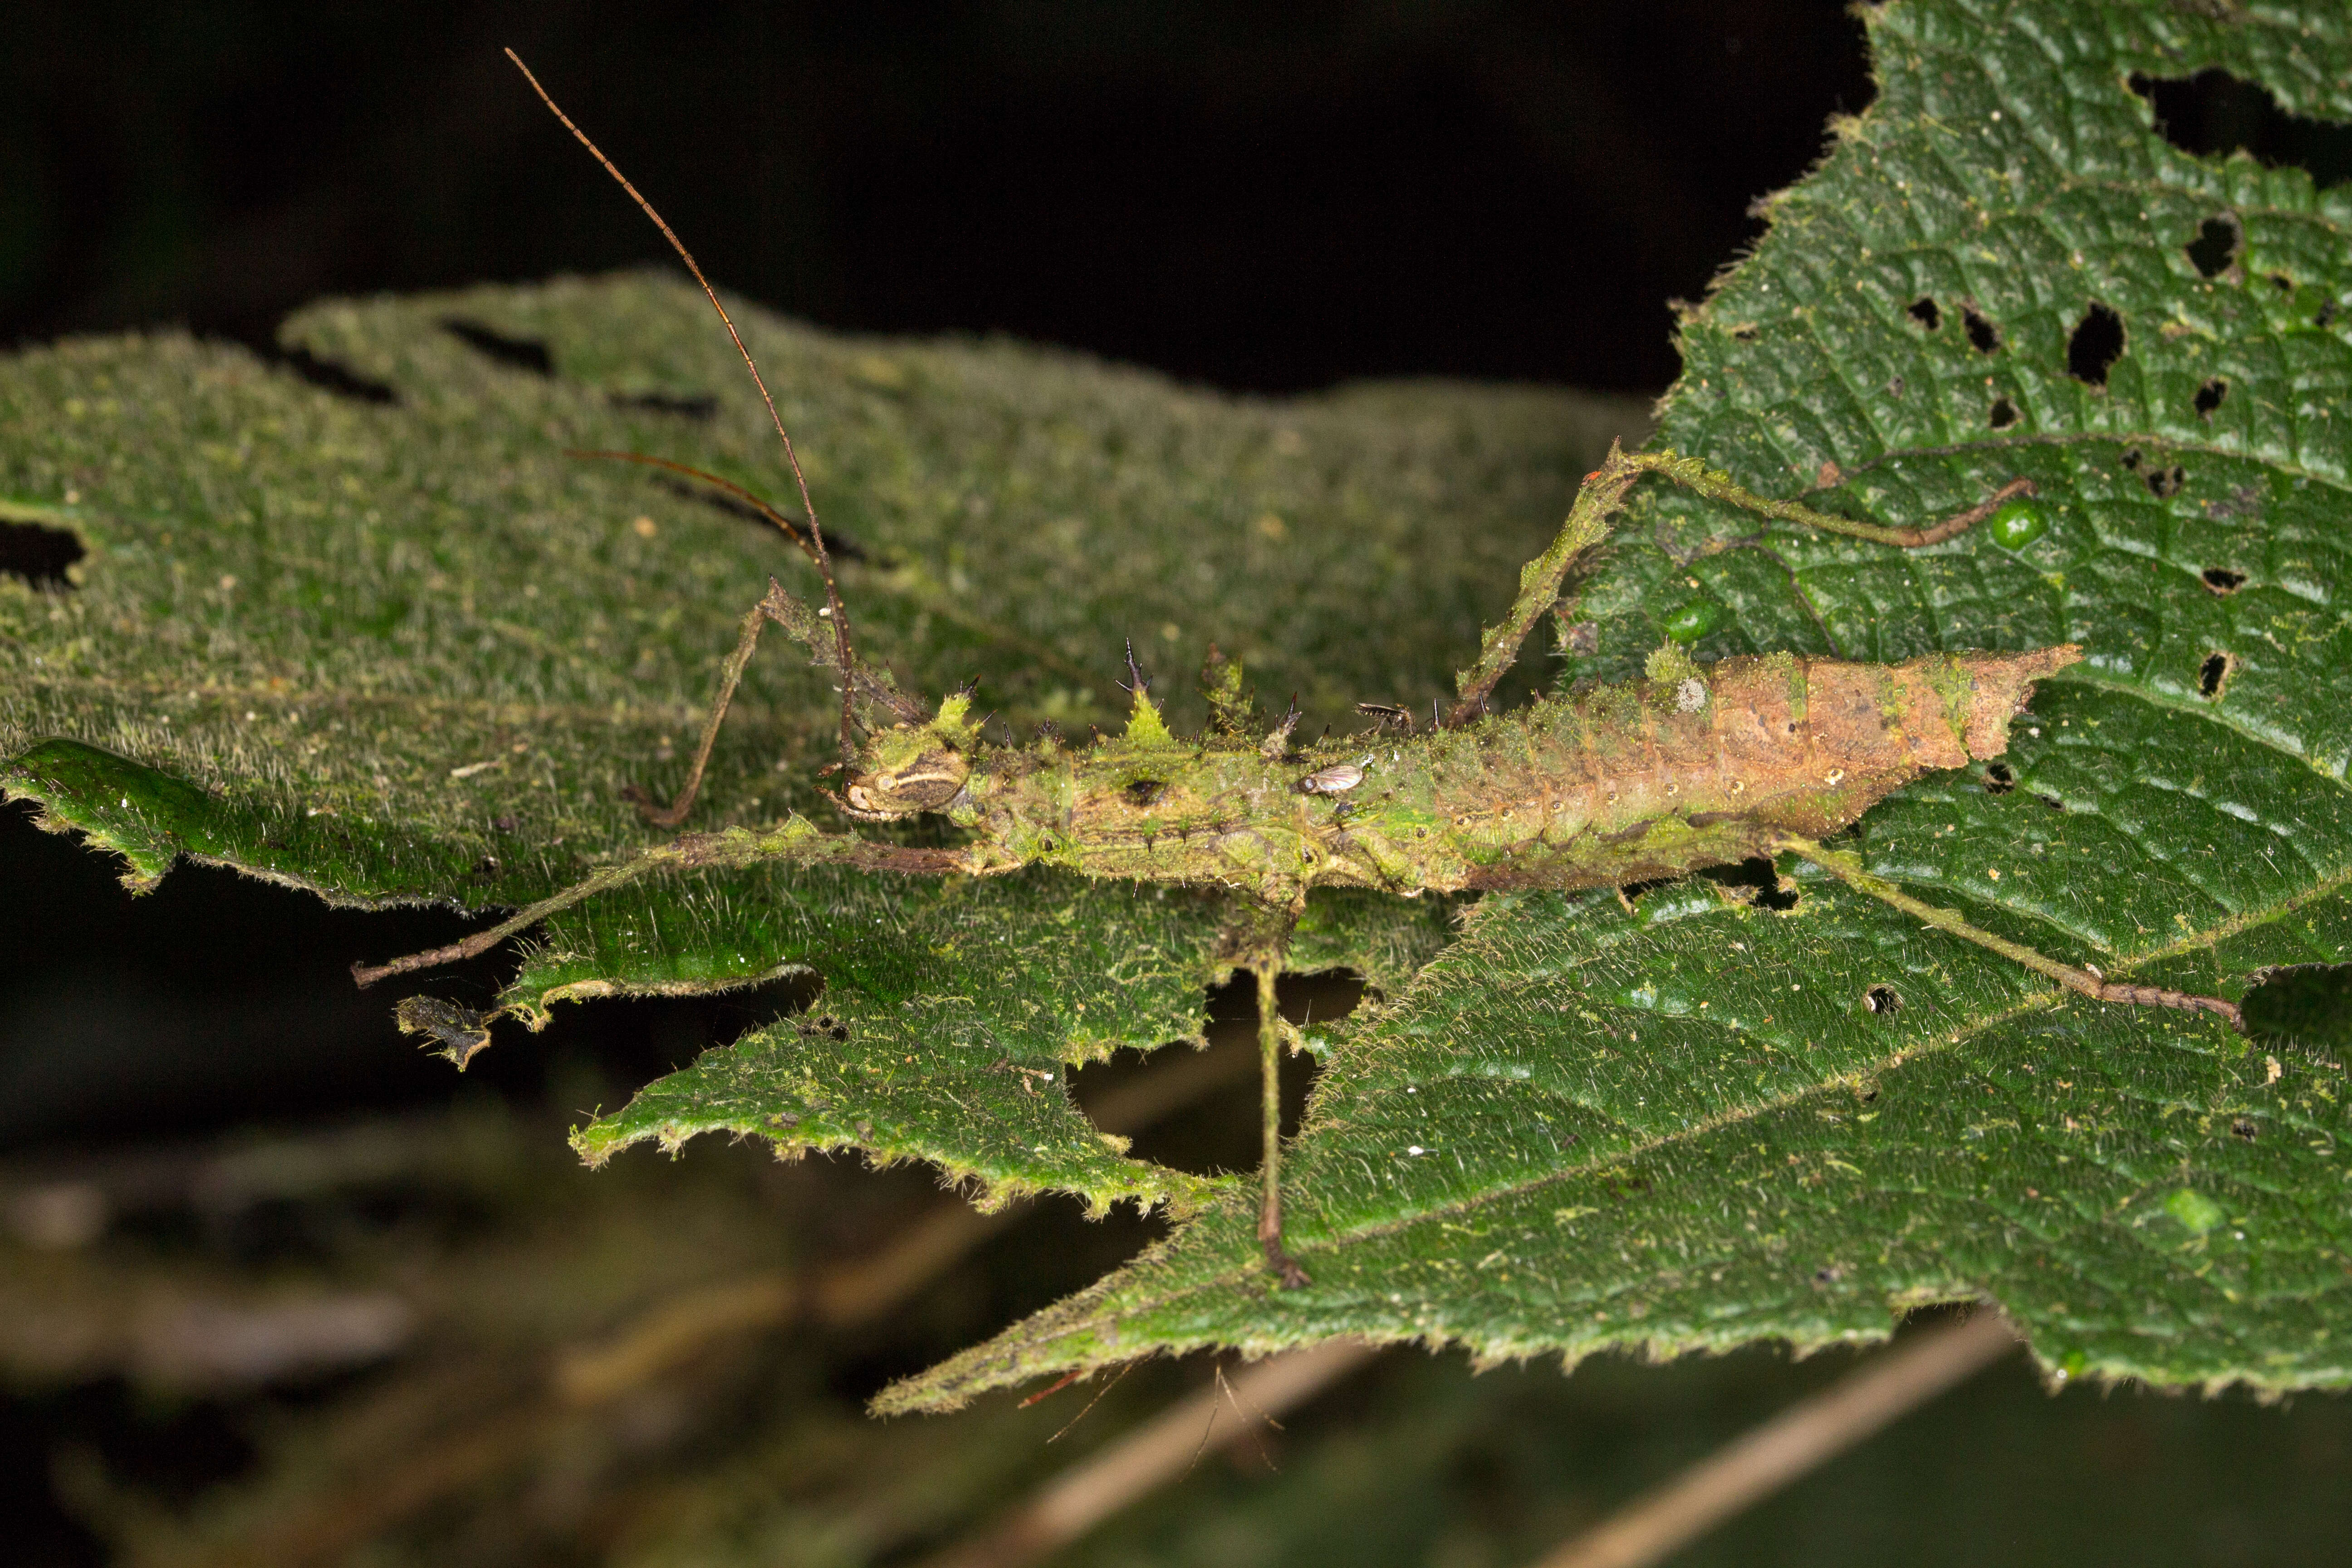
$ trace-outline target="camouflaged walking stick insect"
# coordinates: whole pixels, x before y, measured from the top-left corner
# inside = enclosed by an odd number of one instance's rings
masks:
[[[1942,931],[1984,946],[2088,998],[2205,1011],[2239,1025],[2238,1008],[2221,998],[2115,983],[1992,934],[1869,873],[1856,858],[1818,842],[1912,779],[1999,755],[2032,683],[2082,658],[2072,644],[2012,654],[1962,652],[1881,665],[1779,654],[1696,665],[1671,641],[1650,658],[1644,679],[1539,699],[1516,712],[1489,714],[1486,700],[1537,623],[1557,605],[1572,561],[1603,539],[1633,485],[1650,474],[1759,517],[1907,550],[1953,538],[2033,489],[2013,479],[1975,507],[1920,529],[1863,523],[1753,493],[1689,457],[1616,449],[1587,478],[1555,542],[1522,571],[1518,596],[1458,680],[1459,700],[1421,730],[1409,713],[1374,707],[1375,731],[1349,742],[1294,745],[1295,710],[1263,739],[1250,738],[1238,665],[1223,665],[1211,685],[1212,731],[1191,741],[1171,734],[1139,676],[1126,731],[1077,749],[1049,736],[1028,747],[985,742],[963,693],[928,707],[857,658],[806,483],[779,416],[775,423],[804,506],[805,529],[738,487],[661,459],[610,453],[691,473],[753,502],[801,545],[824,577],[829,608],[816,614],[774,582],[744,620],[682,789],[668,807],[638,802],[649,823],[675,826],[689,811],[730,698],[767,622],[777,624],[841,682],[845,815],[880,823],[938,813],[969,835],[960,847],[916,847],[828,832],[795,814],[772,827],[686,835],[620,862],[459,943],[353,971],[361,984],[472,956],[565,907],[655,870],[783,861],[932,875],[996,875],[1043,863],[1093,877],[1228,889],[1243,911],[1237,957],[1257,976],[1263,1081],[1262,1244],[1267,1267],[1288,1287],[1307,1279],[1282,1246],[1276,977],[1310,889],[1353,886],[1400,894],[1618,886],[1789,853]],[[667,237],[718,310],[775,418],[774,404],[723,307],[672,230],[531,79],[531,86]]]

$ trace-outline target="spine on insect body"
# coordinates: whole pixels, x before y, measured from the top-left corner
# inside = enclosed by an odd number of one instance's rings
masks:
[[[1262,746],[1234,737],[1190,742],[1171,735],[1142,693],[1126,734],[1087,747],[980,748],[953,698],[932,726],[898,731],[852,795],[898,815],[938,809],[974,833],[966,869],[989,873],[1044,861],[1097,877],[1233,887],[1289,903],[1315,885],[1351,885],[1403,892],[1601,886],[1664,877],[1766,853],[1781,834],[1817,837],[1851,823],[1892,790],[1927,773],[1999,755],[2032,684],[2083,657],[2067,645],[2017,654],[1958,653],[1883,666],[1781,654],[1696,666],[1672,647],[1652,658],[1647,679],[1580,690],[1455,729],[1287,750],[1286,730]]]

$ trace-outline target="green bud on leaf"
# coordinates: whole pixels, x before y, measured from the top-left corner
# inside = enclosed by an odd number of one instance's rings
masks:
[[[1731,614],[1727,607],[1712,599],[1700,598],[1690,600],[1664,617],[1663,627],[1667,637],[1681,644],[1693,644],[1730,622]]]
[[[2048,530],[2048,519],[2042,508],[2032,500],[2020,499],[2007,503],[1995,511],[1987,525],[1993,541],[2005,549],[2017,551],[2042,536]]]

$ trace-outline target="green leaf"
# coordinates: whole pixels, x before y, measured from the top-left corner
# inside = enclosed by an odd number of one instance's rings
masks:
[[[1661,490],[1646,493],[1582,602],[1599,637],[1572,673],[1622,679],[1670,636],[1706,658],[1780,647],[1890,660],[1937,649],[2085,644],[2087,660],[2042,689],[1999,768],[1931,779],[1882,805],[1849,841],[1873,868],[2006,936],[2134,980],[2237,996],[2263,968],[2352,960],[2352,617],[2345,605],[2352,476],[2352,189],[2247,158],[2203,162],[2168,146],[2129,80],[2224,68],[2266,86],[2293,113],[2352,120],[2352,24],[2338,6],[2277,12],[2154,5],[1905,0],[1867,12],[1881,94],[1811,177],[1772,202],[1773,229],[1683,327],[1685,363],[1660,437],[1753,488],[1882,523],[1921,523],[2028,477],[2034,510],[1914,553],[1802,534]],[[1278,1292],[1259,1263],[1248,1194],[1235,1193],[1118,1276],[884,1396],[884,1409],[950,1403],[1029,1375],[1214,1343],[1264,1351],[1339,1333],[1466,1345],[1487,1359],[1637,1344],[1659,1354],[1777,1336],[1801,1346],[1877,1336],[1915,1304],[1990,1298],[2014,1314],[2053,1373],[2294,1387],[2352,1382],[2352,1150],[2343,1066],[2316,1037],[2248,1039],[2205,1017],[2089,1004],[1817,876],[1798,874],[1794,908],[1775,910],[1700,879],[1650,892],[1629,912],[1611,895],[1496,897],[1378,1018],[1342,1035],[1286,1171],[1291,1247],[1315,1283]],[[2069,372],[2070,337],[2097,306],[2121,321],[2124,349],[2095,386]],[[2242,237],[2234,265],[2208,278],[2186,248],[2217,220]]]
[[[286,346],[390,400],[336,395],[237,350],[173,335],[67,342],[0,360],[0,520],[71,532],[88,552],[61,590],[0,577],[0,790],[123,858],[137,887],[189,854],[356,903],[523,904],[655,839],[620,795],[626,784],[673,788],[737,625],[772,574],[806,594],[814,576],[774,531],[638,468],[567,458],[564,448],[637,449],[721,473],[780,500],[793,494],[767,416],[698,291],[655,275],[313,307],[286,325]],[[1644,423],[1633,403],[1512,389],[1370,385],[1286,403],[1225,399],[1071,355],[998,344],[842,340],[738,308],[810,468],[864,650],[933,695],[971,680],[1003,725],[1113,723],[1127,709],[1114,679],[1131,636],[1180,729],[1198,729],[1206,706],[1182,681],[1214,645],[1246,662],[1252,685],[1336,720],[1364,697],[1423,704],[1444,692],[1454,631],[1500,598],[1611,438]],[[770,868],[639,884],[547,923],[502,1005],[532,1024],[558,999],[719,988],[814,969],[827,984],[814,1016],[764,1027],[581,1132],[589,1153],[719,1128],[937,1163],[989,1203],[1037,1188],[1189,1207],[1209,1190],[1200,1180],[1126,1159],[1069,1104],[1061,1068],[1114,1049],[1197,1036],[1229,913],[1210,899],[1037,874],[988,888]],[[817,770],[834,756],[835,694],[780,638],[755,661],[722,737],[695,826],[832,816]],[[1311,910],[1301,961],[1356,967],[1392,990],[1451,933],[1441,907],[1341,897]],[[485,351],[500,340],[540,345],[549,374]],[[475,1026],[438,1013],[441,1043],[465,1047]]]

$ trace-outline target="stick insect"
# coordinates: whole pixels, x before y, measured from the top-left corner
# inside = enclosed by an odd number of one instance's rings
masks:
[[[1172,735],[1139,677],[1125,732],[1073,748],[1050,736],[1029,747],[985,742],[965,693],[919,702],[857,654],[815,506],[773,399],[727,310],[675,231],[509,50],[531,88],[664,235],[710,300],[761,394],[801,497],[800,521],[725,480],[656,458],[608,453],[682,471],[755,505],[808,555],[823,581],[827,608],[816,613],[775,581],[742,620],[682,787],[666,805],[638,795],[643,818],[667,830],[688,816],[732,696],[767,625],[778,626],[840,683],[841,815],[878,824],[938,814],[967,834],[956,847],[911,847],[823,828],[797,814],[769,828],[687,834],[646,850],[455,944],[353,970],[360,984],[473,956],[583,899],[656,871],[779,862],[940,876],[992,876],[1044,864],[1094,877],[1225,889],[1240,911],[1232,952],[1256,977],[1263,1090],[1259,1238],[1266,1268],[1287,1288],[1309,1282],[1283,1243],[1276,978],[1311,889],[1356,886],[1397,894],[1621,886],[1789,854],[1948,935],[1974,942],[2094,1001],[2204,1011],[2242,1028],[2237,1006],[2222,998],[2110,981],[1986,931],[1870,873],[1858,857],[1822,843],[1904,783],[1998,755],[2034,683],[2082,658],[2079,647],[1933,655],[1890,666],[1780,654],[1696,665],[1672,642],[1650,658],[1644,679],[1542,698],[1514,712],[1490,712],[1489,698],[1531,632],[1559,602],[1571,564],[1605,538],[1635,484],[1651,476],[1759,518],[1904,550],[1953,539],[2034,488],[2013,479],[1976,505],[1922,528],[1865,523],[1756,493],[1689,457],[1615,447],[1585,480],[1553,544],[1522,570],[1518,595],[1457,680],[1458,700],[1421,730],[1412,716],[1381,710],[1379,745],[1296,744],[1296,708],[1265,735],[1251,736],[1238,664],[1212,682],[1210,732],[1191,741]]]

